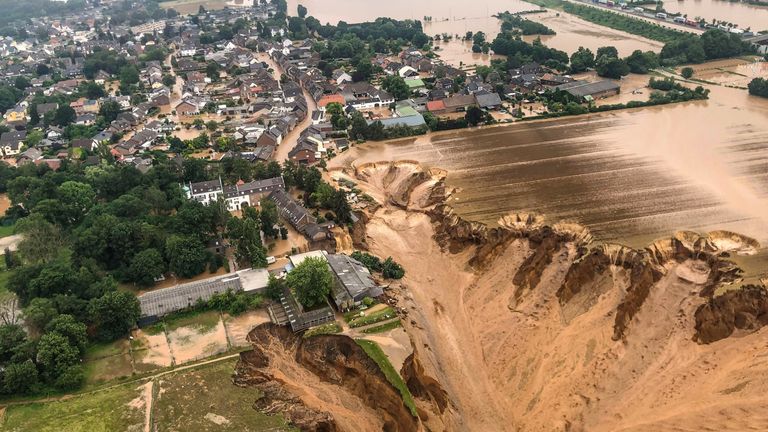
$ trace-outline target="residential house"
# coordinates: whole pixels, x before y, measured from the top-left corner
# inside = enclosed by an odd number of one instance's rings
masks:
[[[21,149],[26,138],[26,131],[8,131],[10,132],[5,132],[0,135],[0,149],[2,149],[4,157],[12,157],[21,153]]]

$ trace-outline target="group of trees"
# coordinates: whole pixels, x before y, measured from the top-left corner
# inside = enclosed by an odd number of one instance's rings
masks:
[[[615,47],[610,46],[599,48],[596,56],[589,48],[581,47],[570,56],[570,73],[577,73],[583,72],[590,68],[595,68],[600,76],[617,79],[630,73],[647,74],[651,69],[659,67],[659,60],[657,54],[651,51],[644,52],[640,50],[636,50],[629,56],[622,59],[618,57],[618,52]]]
[[[754,78],[748,85],[749,94],[753,95],[768,98],[768,80],[763,78]]]
[[[383,261],[379,258],[366,252],[355,251],[350,256],[364,265],[372,272],[381,273],[384,278],[389,279],[401,279],[406,274],[402,266],[389,257]]]
[[[566,71],[569,60],[568,54],[562,51],[547,47],[538,38],[530,44],[522,40],[520,36],[507,32],[503,32],[498,34],[491,44],[494,53],[508,56],[507,64],[510,68],[514,68],[526,63],[535,62],[545,65],[554,69]]]
[[[728,33],[718,29],[709,29],[699,36],[689,35],[679,37],[665,44],[660,53],[661,64],[672,65],[688,63],[701,63],[708,60],[736,56],[749,53],[754,50],[748,42],[744,41],[736,34]]]
[[[142,174],[132,167],[105,165],[86,167],[66,163],[56,172],[45,166],[28,165],[0,170],[0,189],[5,190],[14,205],[8,212],[25,216],[17,222],[17,231],[24,235],[16,254],[6,262],[14,266],[7,288],[18,296],[30,337],[13,322],[0,327],[0,362],[5,372],[0,375],[0,391],[17,393],[30,392],[52,387],[67,389],[78,386],[83,377],[80,361],[88,340],[110,341],[125,335],[139,317],[138,301],[133,293],[117,289],[118,282],[130,282],[143,286],[154,285],[155,278],[169,271],[187,279],[207,270],[214,271],[223,264],[224,258],[207,250],[206,245],[211,240],[225,235],[234,246],[237,259],[253,266],[266,266],[266,252],[259,232],[274,238],[287,232],[279,228],[277,208],[269,199],[262,200],[260,209],[245,208],[243,218],[232,218],[221,201],[206,206],[184,197],[181,185],[186,179],[205,180],[222,173],[253,178],[265,178],[283,173],[288,185],[303,188],[305,200],[312,205],[329,209],[341,224],[351,221],[351,211],[345,195],[324,182],[318,170],[289,163],[282,170],[278,163],[262,164],[245,170],[234,161],[228,166],[223,162],[211,168],[206,161],[187,160],[181,167],[161,157],[147,174]],[[227,294],[208,306],[234,312],[253,305],[236,295]]]
[[[307,208],[326,209],[333,213],[324,214],[324,219],[333,218],[338,224],[347,224],[352,222],[352,217],[351,208],[346,198],[346,194],[342,191],[334,188],[322,179],[322,175],[316,167],[309,167],[288,161],[284,164],[283,173],[283,177],[287,186],[295,186],[303,191],[303,199]]]
[[[506,12],[498,14],[498,19],[502,20],[501,29],[504,32],[511,32],[524,35],[553,35],[557,33],[550,28],[543,24],[524,18],[519,15]]]

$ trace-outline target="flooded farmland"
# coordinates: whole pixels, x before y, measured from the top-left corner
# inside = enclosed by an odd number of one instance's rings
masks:
[[[618,241],[634,246],[643,246],[654,239],[680,229],[700,230],[727,229],[753,236],[764,244],[768,243],[768,103],[749,96],[743,90],[714,87],[711,100],[669,106],[473,130],[455,131],[391,143],[366,144],[335,160],[332,165],[371,161],[406,159],[447,169],[449,186],[459,189],[451,203],[464,217],[492,224],[509,212],[530,211],[542,214],[550,221],[573,220],[587,225],[599,240]]]
[[[290,0],[288,4],[289,13],[294,13],[299,3],[307,7],[310,15],[316,17],[323,23],[337,23],[340,19],[350,23],[368,21],[384,16],[400,19],[414,19],[423,21],[425,16],[432,16],[432,22],[423,22],[425,33],[432,36],[445,33],[455,35],[462,35],[469,31],[484,31],[491,41],[499,31],[500,21],[491,16],[504,11],[519,12],[539,9],[535,5],[518,0],[483,0],[475,2],[464,2],[429,0],[414,2],[402,0],[395,0],[371,7],[371,3],[365,1],[345,0]],[[539,21],[556,31],[556,35],[542,37],[543,41],[549,46],[571,53],[581,45],[594,51],[601,47],[609,44],[616,47],[621,55],[628,55],[636,49],[658,51],[663,47],[660,43],[619,31],[599,26],[569,15],[548,12],[543,14],[536,14],[530,18]],[[458,42],[454,42],[448,50],[446,61],[456,64],[460,61],[471,64],[488,62],[488,58],[473,54]],[[532,41],[536,36],[526,38]]]

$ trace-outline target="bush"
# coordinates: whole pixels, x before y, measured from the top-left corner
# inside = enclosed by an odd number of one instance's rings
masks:
[[[382,264],[382,277],[389,279],[400,279],[404,276],[405,272],[402,266],[397,263],[389,256]]]
[[[368,253],[358,251],[354,251],[350,256],[364,265],[372,272],[382,272],[382,264],[381,260],[377,257]]]
[[[681,76],[686,79],[690,79],[694,74],[694,70],[690,67],[683,67],[681,71]]]

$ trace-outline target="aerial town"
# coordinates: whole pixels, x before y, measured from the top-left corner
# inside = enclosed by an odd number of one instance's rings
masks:
[[[768,430],[761,391],[768,385],[768,366],[758,361],[768,337],[767,193],[768,93],[768,4],[760,0],[723,1],[483,0],[475,6],[451,0],[440,6],[282,0],[34,0],[7,3],[0,21],[0,247],[0,431],[463,431]]]

